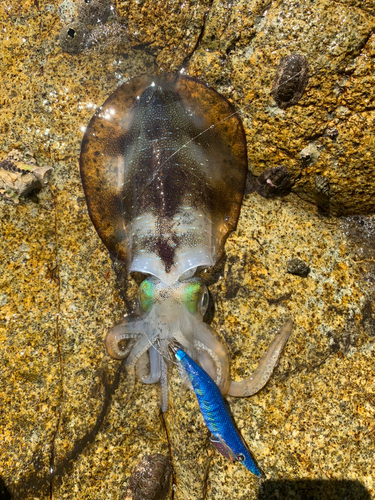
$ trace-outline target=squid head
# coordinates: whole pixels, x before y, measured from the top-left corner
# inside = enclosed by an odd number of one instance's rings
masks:
[[[216,338],[211,327],[203,322],[203,317],[207,309],[209,301],[209,296],[207,288],[203,281],[197,278],[192,278],[177,282],[172,285],[165,285],[157,277],[149,277],[141,283],[139,290],[138,314],[129,316],[123,321],[110,330],[106,338],[106,346],[109,354],[116,359],[126,359],[126,366],[129,378],[133,384],[135,369],[143,383],[149,384],[160,382],[162,390],[162,410],[167,409],[167,389],[169,356],[168,345],[176,339],[192,357],[197,360],[216,382],[223,392],[227,392],[229,385],[229,373],[228,354],[226,350]]]

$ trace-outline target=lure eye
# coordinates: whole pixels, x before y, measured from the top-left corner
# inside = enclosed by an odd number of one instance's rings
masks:
[[[245,460],[245,456],[241,453],[236,456],[236,457],[239,462],[244,462]]]
[[[201,298],[200,307],[200,313],[201,313],[203,317],[207,310],[209,301],[209,295],[208,290],[206,286],[204,286],[203,293]]]

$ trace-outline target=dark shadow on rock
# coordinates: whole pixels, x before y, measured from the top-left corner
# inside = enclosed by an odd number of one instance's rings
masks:
[[[11,496],[5,485],[4,481],[0,478],[0,500],[11,500],[12,497]]]
[[[359,481],[347,480],[302,480],[281,480],[277,481],[269,480],[265,481],[261,486],[258,495],[258,500],[371,500],[371,496],[365,487]]]
[[[118,368],[112,382],[109,382],[106,378],[106,373],[102,373],[102,381],[104,388],[104,395],[102,408],[96,419],[96,422],[92,429],[89,429],[84,436],[75,443],[71,450],[59,463],[53,464],[53,471],[43,476],[38,474],[31,474],[22,478],[18,483],[12,485],[8,484],[8,487],[11,491],[12,495],[6,496],[1,496],[2,491],[1,487],[3,483],[0,482],[0,500],[5,500],[13,498],[23,500],[44,496],[49,497],[51,493],[52,480],[61,480],[63,475],[69,473],[73,467],[76,460],[85,450],[89,444],[93,443],[109,411],[112,398],[119,384],[121,375],[124,369],[124,361]],[[4,484],[5,491],[7,491]]]

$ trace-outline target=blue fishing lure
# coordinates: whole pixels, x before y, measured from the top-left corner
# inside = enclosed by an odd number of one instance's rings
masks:
[[[173,341],[169,346],[174,355],[182,365],[188,376],[191,382],[197,398],[205,422],[213,437],[211,441],[222,455],[232,460],[241,462],[250,472],[259,477],[264,476],[258,468],[251,456],[249,451],[241,436],[235,427],[219,389],[212,379],[181,347],[179,343]]]

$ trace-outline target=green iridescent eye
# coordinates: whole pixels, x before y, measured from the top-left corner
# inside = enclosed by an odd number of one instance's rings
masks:
[[[140,306],[143,312],[148,312],[152,306],[154,302],[155,292],[155,284],[149,281],[150,280],[146,280],[141,283],[139,290],[139,294]]]
[[[190,282],[185,289],[184,302],[188,310],[193,314],[197,312],[199,299],[201,294],[202,284],[198,282]]]
[[[186,289],[185,288],[184,302],[188,310],[193,314],[199,312],[203,316],[207,309],[208,303],[208,291],[206,286],[202,283],[198,281],[188,283]]]

